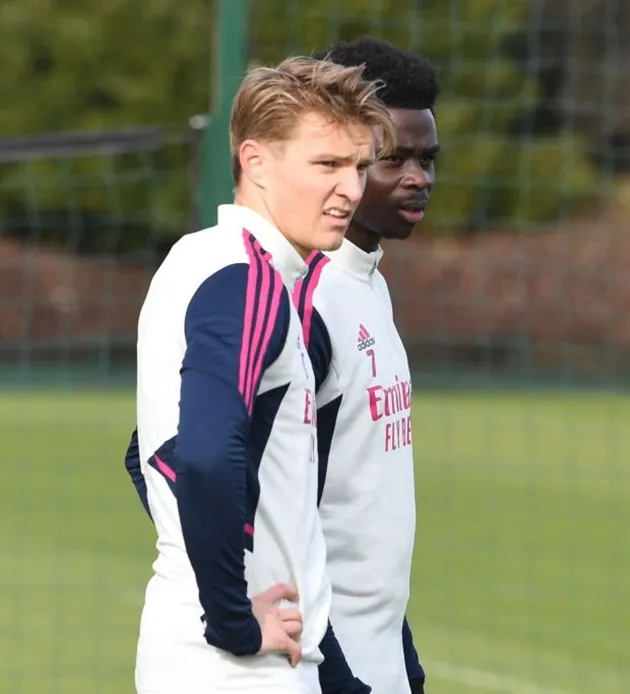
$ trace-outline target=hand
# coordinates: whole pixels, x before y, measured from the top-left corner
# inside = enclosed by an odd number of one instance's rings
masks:
[[[302,631],[302,617],[298,609],[294,607],[279,607],[275,604],[282,600],[296,602],[298,598],[296,590],[284,584],[279,584],[252,598],[252,611],[261,629],[262,641],[259,653],[282,653],[288,655],[291,667],[296,667],[301,657],[301,648],[299,641]]]

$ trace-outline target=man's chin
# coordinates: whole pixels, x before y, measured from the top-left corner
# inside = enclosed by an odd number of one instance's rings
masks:
[[[328,232],[322,242],[325,243],[325,247],[321,247],[320,250],[325,251],[334,251],[340,248],[342,244],[345,237],[345,233],[347,230],[340,231]]]
[[[388,230],[381,234],[382,238],[393,240],[405,240],[411,237],[414,233],[420,227],[420,223],[416,223],[402,226],[401,225],[391,226]]]
[[[419,223],[414,224],[406,223],[398,214],[393,214],[384,219],[376,220],[372,220],[371,223],[363,223],[355,217],[354,222],[359,221],[358,228],[375,236],[381,239],[400,240],[405,240],[409,238],[419,226]]]

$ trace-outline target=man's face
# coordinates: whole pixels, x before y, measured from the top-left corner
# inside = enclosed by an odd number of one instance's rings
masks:
[[[278,227],[305,257],[313,250],[335,250],[341,245],[346,230],[365,188],[368,167],[373,163],[375,155],[374,133],[370,127],[358,124],[341,125],[333,123],[316,113],[310,113],[301,117],[289,139],[281,143],[271,143],[267,148],[264,198],[269,212]]]
[[[358,225],[384,238],[405,239],[411,235],[415,227],[422,219],[435,183],[434,160],[439,150],[435,120],[430,110],[390,109],[390,115],[395,126],[397,135],[397,147],[393,155],[383,158],[370,168],[365,193],[355,215],[355,220]]]

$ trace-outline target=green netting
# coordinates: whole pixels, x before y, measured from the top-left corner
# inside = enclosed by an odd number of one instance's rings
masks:
[[[625,598],[630,580],[630,237],[627,224],[629,12],[614,0],[259,0],[251,3],[249,56],[254,63],[324,48],[331,42],[368,32],[426,52],[440,67],[444,90],[436,116],[444,153],[438,167],[438,185],[421,234],[405,244],[388,244],[384,266],[415,374],[415,433],[418,513],[410,618],[432,694],[583,694],[628,692],[630,609]],[[133,660],[144,587],[154,555],[153,529],[143,516],[122,466],[121,458],[134,423],[133,365],[136,317],[149,277],[169,241],[196,224],[196,145],[190,133],[173,128],[0,142],[0,435],[6,472],[0,493],[0,694],[133,692]],[[200,84],[208,78],[208,46],[201,37],[214,35],[199,18],[207,16],[208,2],[119,2],[107,17],[108,32],[100,32],[101,71],[84,61],[89,6],[78,2],[63,7],[74,23],[46,21],[45,31],[24,32],[23,3],[9,3],[0,48],[12,74],[31,63],[17,51],[31,40],[44,88],[42,114],[31,108],[23,131],[179,121],[200,109]],[[70,111],[62,89],[74,75],[98,73],[102,118],[83,116],[77,87]],[[54,59],[39,46],[58,34],[75,52],[64,54],[56,84],[47,83],[41,64]],[[20,118],[0,102],[0,134],[20,135]],[[106,119],[113,97],[121,96],[112,120]],[[127,26],[115,48],[116,26]],[[172,18],[182,15],[182,26],[172,31]],[[130,42],[128,32],[148,33]]]
[[[252,59],[264,63],[368,33],[426,53],[440,67],[443,92],[435,115],[443,154],[437,170],[437,187],[420,238],[386,247],[386,265],[396,312],[416,370],[414,434],[417,466],[418,523],[410,618],[430,680],[429,692],[444,693],[576,694],[597,688],[625,692],[629,660],[621,643],[630,626],[630,612],[623,606],[630,544],[622,528],[630,519],[625,503],[630,491],[625,442],[629,361],[624,260],[630,257],[627,216],[617,202],[624,197],[625,126],[620,115],[620,86],[628,77],[628,63],[612,63],[621,55],[620,32],[630,21],[619,3],[461,0],[325,0],[321,2],[261,0],[255,4]]]
[[[0,380],[16,383],[54,380],[61,385],[81,378],[112,380],[118,370],[133,368],[137,314],[151,274],[174,238],[189,230],[196,217],[192,183],[196,177],[197,140],[193,130],[171,133],[151,127],[95,134],[57,134],[0,141],[0,288]]]

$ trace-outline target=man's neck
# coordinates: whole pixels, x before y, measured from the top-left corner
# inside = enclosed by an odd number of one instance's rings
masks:
[[[345,236],[348,241],[349,241],[365,252],[370,253],[376,251],[379,245],[381,237],[376,233],[365,228],[355,222],[351,222]]]
[[[234,199],[234,204],[251,209],[269,222],[276,227],[275,221],[264,204],[260,197],[250,195],[242,191],[237,188]]]
[[[249,208],[264,218],[278,230],[296,250],[304,260],[310,255],[311,249],[302,247],[297,244],[288,236],[284,232],[274,218],[264,201],[260,195],[252,195],[237,188],[234,199],[234,204]]]

